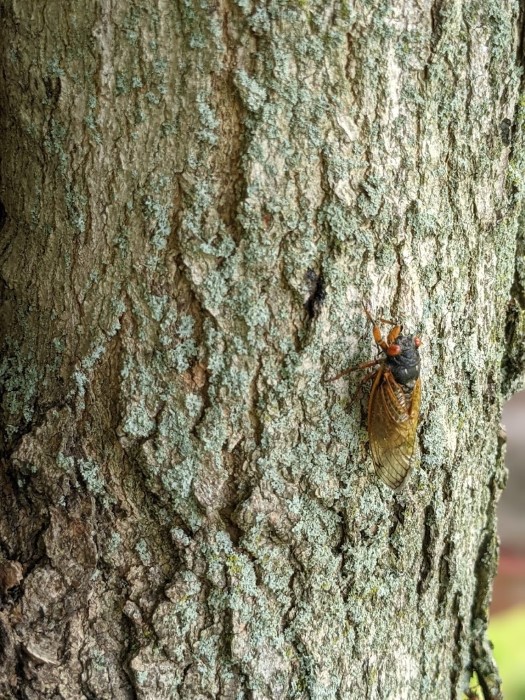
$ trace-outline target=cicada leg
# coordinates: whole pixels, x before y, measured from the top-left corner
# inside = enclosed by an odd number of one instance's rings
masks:
[[[351,372],[368,368],[380,363],[383,362],[383,358],[379,358],[374,360],[364,363],[354,367],[348,368],[333,377],[325,380],[325,382],[333,382]],[[374,372],[370,374],[375,374],[375,370]]]
[[[388,347],[393,344],[400,334],[402,329],[402,326],[394,322],[380,318],[379,321],[392,325],[393,327],[388,334],[386,342],[383,338],[379,327],[376,320],[374,320],[371,314],[365,305],[363,303],[363,308],[368,320],[372,323],[374,340],[381,349],[386,352]]]
[[[376,369],[371,372],[366,374],[360,381],[352,397],[352,402],[358,396],[364,383],[373,379],[374,379],[380,370]]]

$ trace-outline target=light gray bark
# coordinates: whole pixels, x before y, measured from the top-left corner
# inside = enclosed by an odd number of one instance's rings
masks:
[[[487,696],[498,697],[499,683],[484,634],[497,555],[495,508],[505,477],[498,427],[502,401],[523,375],[525,279],[519,218],[523,188],[521,78],[523,17],[515,0],[420,0],[336,2],[103,0],[97,2],[1,0],[0,6],[2,66],[0,195],[7,215],[1,234],[2,308],[2,504],[0,513],[2,698],[186,700],[191,698],[446,699],[459,697],[476,670]],[[394,494],[375,479],[364,427],[364,403],[351,399],[357,379],[326,384],[323,378],[371,356],[373,343],[360,305],[364,298],[383,316],[400,318],[423,338],[423,401],[417,462],[405,491]],[[323,276],[327,294],[311,319],[305,306],[315,287],[315,275]]]

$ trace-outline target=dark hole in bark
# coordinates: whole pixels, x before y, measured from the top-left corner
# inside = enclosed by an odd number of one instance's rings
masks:
[[[0,199],[0,231],[2,230],[6,222],[7,218],[7,213],[3,202]]]

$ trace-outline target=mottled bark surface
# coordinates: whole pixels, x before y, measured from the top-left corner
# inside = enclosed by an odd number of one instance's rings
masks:
[[[524,270],[519,220],[524,171],[520,99],[522,19],[518,3],[508,0],[305,2],[122,0],[29,2],[2,0],[0,7],[2,67],[0,196],[6,212],[0,238],[2,286],[2,447],[0,533],[1,698],[191,700],[203,698],[447,699],[459,697],[476,669],[487,695],[500,692],[484,634],[497,553],[494,506],[506,478],[497,434],[502,400],[523,372]],[[370,330],[359,306],[364,298],[384,317],[399,317],[423,338],[423,401],[417,462],[405,491],[395,495],[375,479],[354,380],[325,384],[323,378],[372,354]],[[311,300],[319,273],[324,278],[325,302]]]

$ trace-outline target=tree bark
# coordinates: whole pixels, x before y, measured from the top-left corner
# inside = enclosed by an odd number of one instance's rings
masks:
[[[114,0],[29,2],[1,0],[1,129],[2,420],[0,620],[2,698],[104,699],[459,698],[475,672],[485,697],[500,697],[499,681],[485,634],[492,583],[497,563],[496,504],[505,480],[499,425],[502,401],[518,384],[524,368],[525,273],[521,213],[524,165],[522,87],[522,14],[518,1],[416,0],[336,2]],[[416,464],[404,491],[393,493],[374,476],[365,432],[365,402],[353,397],[358,379],[327,384],[326,377],[370,357],[374,347],[362,300],[381,317],[400,319],[422,338],[423,398]]]

